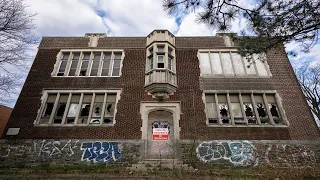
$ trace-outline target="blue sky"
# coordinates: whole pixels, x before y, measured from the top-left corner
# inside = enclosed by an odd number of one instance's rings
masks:
[[[108,36],[147,36],[153,29],[167,29],[177,36],[210,36],[215,35],[216,31],[208,30],[204,24],[197,24],[195,21],[195,14],[191,13],[187,14],[183,13],[175,16],[168,16],[162,9],[162,0],[44,0],[26,0],[25,3],[29,6],[27,10],[33,13],[38,13],[34,19],[34,24],[38,27],[34,30],[37,36],[84,36],[85,33],[92,32],[103,32],[108,34]],[[289,58],[295,66],[301,62],[313,60],[315,63],[320,60],[320,45],[319,43],[307,54],[300,54],[295,58]],[[232,22],[232,32],[239,32],[245,25],[245,19],[238,20]],[[22,86],[17,89],[17,95],[13,96],[5,105],[13,107],[15,103]],[[299,45],[295,43],[286,44],[287,50],[299,49]],[[239,0],[239,3],[246,6],[252,6],[245,0]],[[28,69],[23,72],[19,72],[24,76],[23,81],[27,77]],[[34,46],[34,50],[30,52],[34,57],[38,50]],[[32,61],[27,65],[30,68]]]

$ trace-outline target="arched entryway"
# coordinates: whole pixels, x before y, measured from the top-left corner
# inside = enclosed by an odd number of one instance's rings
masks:
[[[145,150],[144,159],[174,159],[178,157],[177,152],[177,143],[180,138],[180,128],[179,123],[181,111],[180,102],[141,102],[140,113],[141,113],[142,125],[141,129],[142,133],[141,139],[143,139],[145,143]],[[165,136],[161,136],[158,134],[166,134],[165,131],[168,131],[168,140]],[[159,128],[168,128],[168,130],[162,129],[153,130],[158,127]],[[153,135],[154,131],[156,133],[154,137]]]

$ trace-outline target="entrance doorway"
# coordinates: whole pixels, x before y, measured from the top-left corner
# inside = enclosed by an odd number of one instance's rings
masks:
[[[154,110],[156,111],[152,111],[148,114],[147,137],[147,146],[146,153],[147,159],[174,159],[175,157],[175,147],[174,128],[173,113],[169,111],[163,110]]]

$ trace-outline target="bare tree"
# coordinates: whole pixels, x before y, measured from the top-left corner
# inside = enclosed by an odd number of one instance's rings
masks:
[[[193,11],[197,11],[197,22],[206,24],[209,28],[224,32],[230,30],[232,22],[237,18],[245,19],[247,23],[245,28],[242,31],[242,37],[233,36],[233,38],[238,44],[239,53],[243,55],[266,52],[282,43],[286,43],[294,41],[300,43],[303,52],[308,52],[310,48],[314,46],[317,42],[320,25],[320,0],[256,0],[252,6],[240,4],[238,0],[163,0],[163,7],[165,11],[172,15]],[[296,52],[289,52],[295,56]],[[255,37],[246,36],[254,34]]]
[[[0,97],[0,101],[6,101],[20,84],[19,81],[21,77],[19,75],[24,69],[26,67],[27,61],[30,57],[28,52],[32,46],[38,43],[38,38],[31,32],[36,28],[32,23],[33,17],[36,15],[27,12],[26,7],[27,7],[23,0],[0,0]],[[18,72],[11,72],[14,68]]]
[[[320,125],[320,121],[319,123],[320,117],[320,63],[316,66],[312,67],[308,64],[307,64],[296,70],[296,73],[303,92],[305,96],[311,111],[314,115],[316,118],[317,123],[318,121],[318,125]]]

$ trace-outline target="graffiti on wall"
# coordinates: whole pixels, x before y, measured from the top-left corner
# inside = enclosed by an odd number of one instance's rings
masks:
[[[210,162],[220,160],[226,160],[233,164],[235,166],[256,166],[258,163],[258,155],[256,149],[254,145],[248,141],[212,141],[208,142],[204,142],[200,143],[196,150],[197,156],[201,161],[206,162]]]
[[[83,149],[83,152],[81,160],[84,161],[89,161],[94,163],[99,162],[105,162],[116,161],[120,159],[121,157],[121,146],[117,143],[119,142],[103,142],[97,141],[95,142],[83,142],[81,148],[82,151]]]
[[[5,158],[6,158],[10,156],[21,156],[32,155],[36,157],[47,158],[51,158],[65,156],[70,157],[75,153],[74,149],[78,147],[77,144],[79,140],[68,140],[67,142],[63,142],[56,140],[52,141],[48,140],[33,140],[35,141],[29,143],[23,144],[7,144],[1,147],[0,148],[0,157]]]
[[[292,168],[299,168],[314,167],[316,162],[316,157],[314,151],[313,151],[308,147],[304,145],[293,145],[295,146],[288,144],[270,144],[266,151],[265,152],[265,159],[267,164],[272,166],[275,167],[279,165],[279,164]]]

